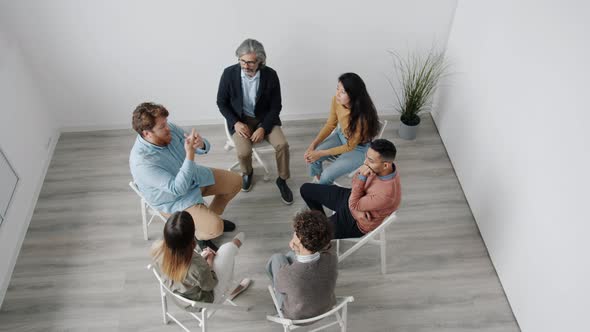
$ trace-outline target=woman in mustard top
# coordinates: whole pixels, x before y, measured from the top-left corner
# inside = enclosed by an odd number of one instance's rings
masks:
[[[353,171],[362,165],[364,161],[369,142],[378,134],[379,128],[378,116],[374,105],[367,91],[364,81],[355,73],[346,73],[339,76],[336,94],[332,99],[330,113],[326,123],[304,154],[305,161],[310,165],[310,173],[314,180],[321,184],[331,184],[339,177]],[[336,159],[329,166],[323,169],[322,162],[328,159]]]

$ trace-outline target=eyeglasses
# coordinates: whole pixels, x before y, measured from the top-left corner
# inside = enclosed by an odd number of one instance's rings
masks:
[[[259,62],[255,61],[246,61],[242,59],[239,59],[239,62],[243,65],[248,65],[248,66],[257,64]]]

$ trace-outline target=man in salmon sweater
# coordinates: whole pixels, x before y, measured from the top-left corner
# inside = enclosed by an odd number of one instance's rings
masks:
[[[378,227],[386,217],[398,209],[401,199],[401,189],[399,175],[394,161],[396,154],[396,149],[393,143],[384,139],[377,139],[371,143],[366,155],[365,162],[353,179],[351,188],[344,188],[334,185],[330,185],[307,183],[300,187],[300,193],[310,210],[317,210],[324,213],[323,205],[335,212],[329,219],[334,227],[334,239],[361,237]]]

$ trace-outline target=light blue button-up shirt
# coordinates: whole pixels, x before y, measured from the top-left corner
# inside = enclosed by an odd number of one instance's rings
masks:
[[[260,70],[258,70],[254,77],[250,77],[244,73],[243,69],[241,72],[242,89],[243,95],[243,111],[247,116],[251,117],[255,117],[255,111],[256,97],[259,86]]]
[[[162,212],[170,214],[175,212],[184,210],[193,205],[204,202],[200,188],[214,184],[215,180],[211,169],[198,165],[194,162],[187,159],[184,147],[184,131],[173,123],[168,123],[171,132],[172,140],[167,146],[157,146],[147,141],[138,135],[131,151],[129,160],[131,173],[138,188],[150,205]],[[204,138],[205,149],[197,149],[196,154],[201,155],[207,153],[210,149],[210,143]]]

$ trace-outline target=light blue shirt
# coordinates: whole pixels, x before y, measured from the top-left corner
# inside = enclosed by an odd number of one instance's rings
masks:
[[[150,205],[162,212],[170,214],[175,212],[184,210],[193,205],[204,202],[200,188],[214,184],[215,180],[211,169],[198,165],[194,162],[187,159],[184,147],[184,131],[173,123],[168,123],[171,131],[172,141],[166,146],[157,146],[147,141],[138,135],[132,148],[129,160],[131,173],[138,188]],[[204,138],[205,149],[197,149],[196,154],[201,155],[207,153],[210,149],[210,143]]]
[[[258,70],[254,77],[250,77],[244,73],[243,69],[241,72],[241,77],[243,97],[243,111],[247,116],[251,117],[255,117],[255,113],[256,97],[259,86],[260,70]]]

